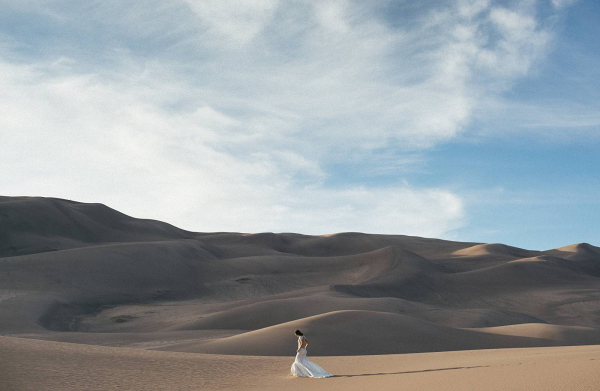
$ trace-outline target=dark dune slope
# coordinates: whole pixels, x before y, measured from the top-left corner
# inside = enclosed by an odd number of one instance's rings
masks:
[[[52,198],[30,197],[0,197],[0,257],[31,254],[77,247],[93,244],[116,242],[125,242],[148,241],[191,238],[191,233],[162,222],[152,220],[136,219],[100,204],[89,204]]]

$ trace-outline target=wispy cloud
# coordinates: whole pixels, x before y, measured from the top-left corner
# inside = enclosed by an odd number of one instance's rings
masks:
[[[49,195],[88,201],[102,201],[136,215],[163,219],[191,229],[247,231],[254,232],[267,229],[279,231],[294,230],[307,233],[326,233],[359,229],[374,232],[395,232],[439,236],[460,225],[463,212],[461,199],[444,189],[412,189],[406,186],[372,190],[360,187],[329,189],[320,184],[324,175],[319,164],[289,149],[255,152],[246,151],[238,156],[214,146],[232,138],[228,129],[242,124],[207,106],[186,114],[167,111],[158,96],[166,95],[171,87],[144,89],[146,79],[111,84],[94,76],[63,76],[48,78],[32,68],[1,64],[4,77],[2,86],[6,99],[0,127],[11,130],[0,135],[3,164],[0,169],[3,194]]]
[[[258,35],[262,32],[266,25],[270,23],[274,13],[279,4],[279,0],[258,0],[250,2],[232,2],[216,0],[184,0],[203,23],[203,26],[209,34],[222,43],[223,41],[232,43],[235,46],[248,44]]]
[[[378,160],[378,151],[393,149],[410,155],[456,136],[468,126],[482,101],[497,96],[530,71],[546,52],[553,32],[537,19],[533,5],[509,8],[486,1],[449,2],[421,12],[410,25],[395,24],[384,6],[348,1],[311,2],[174,0],[167,2],[97,2],[85,6],[78,2],[27,2],[7,8],[24,22],[43,24],[44,34],[34,35],[10,28],[2,34],[0,145],[3,194],[45,194],[91,201],[100,200],[137,215],[160,218],[192,229],[256,231],[289,230],[316,233],[357,230],[443,236],[462,224],[465,211],[460,197],[449,190],[395,185],[371,188],[351,183],[333,188],[327,185],[327,162]]]
[[[558,9],[560,9],[571,5],[580,0],[551,0],[552,4]]]

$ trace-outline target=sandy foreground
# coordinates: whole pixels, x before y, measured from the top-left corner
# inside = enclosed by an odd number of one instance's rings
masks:
[[[600,390],[600,346],[548,347],[368,356],[315,357],[314,361],[335,374],[335,378],[323,379],[291,378],[288,373],[293,357],[269,357],[233,356],[156,351],[77,344],[0,336],[0,389],[8,391],[41,390],[296,390],[550,390]]]

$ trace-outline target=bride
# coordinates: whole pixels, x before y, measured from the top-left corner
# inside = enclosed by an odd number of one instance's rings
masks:
[[[308,360],[306,356],[307,354],[308,341],[301,331],[296,329],[295,334],[298,338],[298,348],[295,360],[291,367],[291,375],[301,377],[325,378],[333,376],[333,375],[314,363]]]

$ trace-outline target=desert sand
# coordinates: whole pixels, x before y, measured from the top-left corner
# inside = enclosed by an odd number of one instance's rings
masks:
[[[0,381],[5,390],[227,390],[475,390],[518,390],[545,391],[584,390],[597,391],[600,384],[600,346],[509,349],[366,356],[318,357],[314,361],[335,373],[335,377],[323,379],[295,378],[287,375],[291,359],[283,357],[232,356],[170,352],[52,342],[0,336]]]
[[[600,249],[585,242],[537,252],[499,244],[467,243],[417,237],[353,233],[313,236],[289,233],[192,233],[158,221],[131,218],[104,205],[36,197],[0,197],[0,390],[153,389],[305,389],[353,389],[462,390],[466,389],[599,390],[600,334]],[[337,376],[330,379],[295,379],[288,376],[296,346],[293,330],[301,329],[310,339],[309,358]]]

